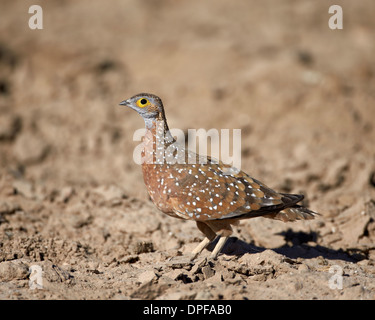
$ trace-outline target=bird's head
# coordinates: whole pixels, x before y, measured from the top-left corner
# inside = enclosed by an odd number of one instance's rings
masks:
[[[121,102],[120,105],[129,107],[136,111],[140,114],[147,124],[147,122],[158,120],[164,121],[165,119],[164,111],[162,101],[158,96],[151,94],[145,93],[141,93]]]

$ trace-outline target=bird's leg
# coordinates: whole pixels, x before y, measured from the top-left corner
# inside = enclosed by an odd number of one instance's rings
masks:
[[[206,224],[202,222],[198,221],[197,222],[197,226],[200,231],[206,235],[206,236],[198,245],[192,252],[193,255],[192,260],[196,258],[203,250],[205,248],[206,248],[209,243],[215,239],[216,235],[216,233]]]
[[[206,223],[210,229],[220,237],[217,244],[216,245],[210,256],[210,258],[215,259],[218,257],[217,256],[220,252],[224,246],[226,242],[229,237],[233,232],[231,225],[234,222],[236,223],[237,221],[233,221],[228,219],[229,220],[217,220],[207,221]]]
[[[193,256],[192,260],[193,258],[194,260],[211,241],[206,237],[205,237],[192,252]]]
[[[210,256],[210,258],[215,259],[216,259],[219,252],[220,252],[228,238],[227,236],[223,236],[219,238],[218,242],[215,247]]]

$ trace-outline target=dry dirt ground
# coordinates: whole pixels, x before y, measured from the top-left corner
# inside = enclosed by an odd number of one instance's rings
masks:
[[[0,299],[375,299],[375,67],[374,58],[375,4],[374,0],[338,1],[344,12],[344,29],[332,31],[328,26],[330,1],[201,1],[143,0],[65,1],[37,1],[43,8],[43,30],[31,30],[28,26],[30,1],[0,1]],[[170,128],[242,129],[242,169],[278,191],[306,194],[305,204],[322,215],[317,220],[290,224],[259,218],[242,222],[216,261],[208,260],[211,247],[191,264],[185,255],[203,238],[194,222],[177,220],[160,213],[149,200],[139,166],[133,162],[133,150],[140,142],[132,140],[134,131],[144,125],[137,113],[118,107],[119,102],[139,92],[150,92],[162,96]],[[29,285],[30,268],[42,270],[43,288],[32,290]]]

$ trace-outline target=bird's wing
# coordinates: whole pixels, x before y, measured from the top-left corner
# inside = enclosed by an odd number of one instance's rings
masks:
[[[242,171],[230,174],[230,166],[219,163],[209,163],[205,164],[195,164],[173,165],[173,171],[170,175],[171,179],[165,182],[168,189],[172,190],[170,197],[169,202],[176,214],[186,219],[203,220],[229,219],[230,218],[259,216],[277,212],[301,200],[301,197],[289,198],[282,194],[276,192],[266,186],[257,180],[252,178]]]

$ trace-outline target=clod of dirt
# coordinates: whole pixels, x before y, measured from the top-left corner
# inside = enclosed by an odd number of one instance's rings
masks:
[[[202,272],[203,274],[205,279],[211,278],[211,277],[215,275],[215,271],[208,265],[207,265],[202,268]]]
[[[147,282],[151,282],[157,279],[157,276],[153,270],[149,270],[144,272],[138,275],[138,281],[142,283],[142,284]]]
[[[189,257],[181,256],[176,256],[178,257],[174,257],[166,264],[173,269],[182,269],[191,270],[192,266],[192,263]]]
[[[3,200],[5,201],[0,201],[0,215],[9,215],[14,213],[19,210],[22,210],[19,204],[16,203],[8,200]]]
[[[66,209],[65,215],[64,219],[65,218],[68,224],[75,228],[80,228],[89,224],[92,222],[93,218],[90,212],[88,206],[83,203],[80,202],[70,206]]]
[[[302,263],[298,266],[298,270],[300,273],[304,273],[309,271],[310,269],[308,265],[303,263]]]
[[[180,269],[174,269],[170,271],[163,274],[162,278],[164,279],[162,280],[166,280],[166,278],[170,278],[171,280],[176,281],[183,275],[183,271]]]
[[[150,300],[162,295],[169,287],[169,285],[163,283],[163,284],[154,283],[150,281],[146,282],[137,289],[133,291],[130,295],[131,298],[135,298],[142,299]]]
[[[151,241],[138,241],[135,245],[133,250],[135,255],[136,254],[147,253],[155,251],[154,248],[153,242]]]
[[[28,266],[21,261],[13,260],[15,261],[7,261],[0,263],[0,281],[5,281],[18,280],[25,279],[29,276],[29,271]]]
[[[196,262],[190,271],[192,275],[196,274],[200,272],[201,272],[202,267],[206,266],[207,264],[207,258],[205,257],[203,258],[202,258]]]
[[[262,252],[254,254],[246,254],[241,257],[238,261],[228,261],[223,263],[228,269],[244,275],[254,280],[260,281],[264,281],[268,279],[273,277],[277,270],[278,269],[285,269],[289,268],[284,264],[283,256],[271,250],[266,250]]]
[[[119,261],[119,263],[134,263],[138,261],[139,261],[139,256],[137,255],[128,255],[126,256]]]

